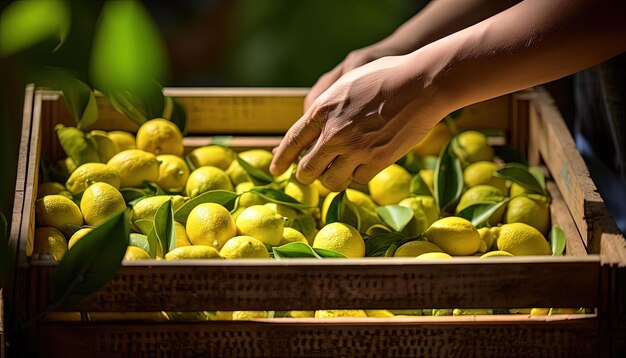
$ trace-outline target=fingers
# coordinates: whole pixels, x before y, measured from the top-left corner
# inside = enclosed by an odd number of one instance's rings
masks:
[[[328,147],[328,143],[320,138],[309,152],[300,160],[296,173],[296,177],[302,184],[310,184],[323,173],[334,159],[340,154]]]
[[[338,156],[332,163],[324,173],[320,176],[320,180],[324,186],[333,191],[341,191],[347,188],[353,179],[352,175],[358,164],[352,157],[346,156]]]
[[[321,76],[315,84],[314,84],[305,98],[304,103],[304,110],[307,111],[312,104],[319,96],[321,94],[332,85],[335,81],[341,77],[342,73],[341,63],[332,70]]]
[[[309,145],[319,137],[321,129],[319,121],[311,119],[310,110],[291,127],[279,145],[275,150],[273,159],[270,168],[271,173],[276,176],[281,174],[287,170],[291,163],[295,161],[302,150]]]
[[[358,166],[354,172],[353,177],[353,181],[360,184],[367,184],[372,178],[386,167],[385,165],[375,164],[363,164]]]

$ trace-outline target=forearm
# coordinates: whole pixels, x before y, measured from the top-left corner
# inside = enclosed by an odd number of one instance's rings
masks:
[[[433,0],[425,8],[401,26],[392,34],[377,44],[391,48],[395,54],[404,54],[412,52],[419,48],[453,33],[475,24],[496,14],[516,4],[520,0]]]
[[[626,50],[626,26],[622,17],[626,10],[624,1],[560,0],[527,0],[487,20],[435,42],[409,55],[417,66],[428,68],[427,81],[436,88],[438,97],[452,110],[484,100],[566,76],[597,64]]]

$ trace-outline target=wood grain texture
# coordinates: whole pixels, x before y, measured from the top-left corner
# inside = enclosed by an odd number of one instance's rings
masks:
[[[167,262],[143,263],[128,262],[106,288],[76,304],[59,307],[58,311],[162,311],[243,310],[288,310],[362,308],[460,308],[563,307],[596,307],[599,300],[599,256],[582,257],[523,257],[487,260],[476,258],[458,258],[450,263],[435,260],[419,261],[411,259],[311,260],[244,260],[233,262],[205,260],[171,263]],[[42,311],[51,299],[51,279],[54,265],[33,265],[32,289],[39,293],[36,306]]]
[[[551,180],[547,180],[546,185],[548,191],[552,199],[551,201],[550,208],[551,224],[560,226],[564,231],[566,239],[566,255],[571,256],[584,256],[588,254],[584,244],[584,242],[577,228],[572,216],[563,200],[562,196],[555,183]]]
[[[455,321],[423,322],[395,322],[388,320],[370,320],[363,322],[344,320],[323,323],[218,322],[146,324],[60,324],[46,323],[41,326],[38,347],[46,347],[45,351],[40,352],[52,357],[64,357],[155,356],[220,356],[289,357],[295,356],[318,357],[324,356],[333,357],[439,357],[443,356],[466,357],[543,357],[548,356],[587,357],[598,356],[598,324],[592,319],[583,319],[548,321],[510,318],[506,321],[475,321],[459,319]]]

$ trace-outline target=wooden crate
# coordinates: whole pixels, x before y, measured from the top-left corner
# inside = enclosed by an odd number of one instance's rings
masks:
[[[543,89],[534,89],[493,99],[465,109],[458,121],[459,127],[502,132],[507,143],[527,154],[532,165],[543,165],[549,174],[548,189],[552,196],[551,223],[561,225],[567,236],[567,257],[518,257],[495,260],[460,258],[449,261],[417,261],[410,259],[306,260],[192,261],[180,262],[152,261],[148,264],[128,261],[108,287],[74,305],[57,308],[62,311],[89,312],[236,310],[286,310],[359,308],[377,309],[434,308],[591,307],[594,314],[539,317],[512,315],[452,317],[414,317],[387,319],[280,319],[239,322],[96,322],[34,321],[24,326],[19,323],[42,312],[51,298],[51,277],[55,264],[28,259],[27,247],[34,234],[34,207],[42,152],[53,161],[64,156],[52,129],[57,123],[73,124],[58,92],[37,90],[30,86],[26,92],[18,174],[10,241],[16,260],[15,276],[6,294],[10,344],[16,352],[44,355],[85,356],[122,356],[153,355],[153,350],[161,350],[163,355],[332,356],[366,355],[371,356],[473,355],[506,356],[588,356],[618,354],[624,351],[624,299],[626,250],[623,237],[619,235],[554,104]],[[229,136],[230,144],[238,148],[271,147],[301,114],[304,89],[167,89],[165,93],[178,99],[187,108],[189,137],[184,140],[187,149],[211,143],[214,135]],[[100,119],[94,128],[136,130],[136,126],[113,109],[107,99],[99,97]]]

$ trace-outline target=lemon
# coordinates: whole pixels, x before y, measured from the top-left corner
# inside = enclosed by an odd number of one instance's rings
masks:
[[[239,215],[236,221],[238,235],[244,235],[251,236],[259,240],[263,243],[274,246],[278,245],[282,239],[284,225],[285,221],[283,217],[270,208],[263,205],[254,205],[243,210]]]
[[[424,241],[411,241],[399,246],[395,253],[393,257],[416,257],[426,253],[435,252],[443,252],[443,250],[437,246],[430,242]]]
[[[447,254],[455,256],[466,255],[471,255],[477,252],[482,241],[478,232],[474,226],[468,220],[458,217],[448,217],[439,220],[432,224],[424,233],[427,239],[445,251]]]
[[[239,153],[239,157],[241,158],[254,167],[261,170],[267,174],[271,175],[269,168],[273,158],[273,154],[267,150],[259,149],[255,149],[246,151]]]
[[[93,226],[97,226],[111,217],[125,211],[126,207],[125,201],[119,191],[112,186],[106,183],[95,183],[87,188],[84,193],[81,200],[80,207],[86,223]]]
[[[434,170],[430,169],[423,169],[418,172],[418,174],[422,180],[428,187],[433,193],[434,189]]]
[[[286,183],[284,190],[285,193],[295,199],[299,202],[305,205],[313,207],[317,206],[319,203],[319,193],[316,187],[312,185],[306,185],[301,183],[294,178],[292,178]]]
[[[213,203],[204,203],[195,207],[189,214],[186,225],[186,232],[189,239],[193,245],[205,245],[213,247],[219,250],[231,238],[237,235],[237,229],[234,221],[227,209],[220,205]]]
[[[70,175],[77,167],[77,166],[73,159],[70,157],[68,157],[63,160],[63,165],[67,170]]]
[[[501,227],[497,236],[497,244],[498,250],[506,251],[516,256],[533,255],[552,255],[551,251],[547,242],[543,235],[533,227],[523,223],[513,223],[511,224],[506,224]]]
[[[516,183],[511,183],[510,191],[509,195],[511,196],[509,197],[514,197],[520,195],[528,193],[526,189],[522,186]]]
[[[244,182],[236,185],[235,191],[237,194],[241,194],[239,198],[239,206],[245,207],[249,207],[255,205],[263,205],[268,201],[263,198],[257,194],[252,192],[247,192],[256,186],[251,182]]]
[[[154,220],[154,216],[161,205],[167,201],[171,199],[172,208],[174,212],[183,205],[185,201],[184,197],[177,195],[158,195],[144,198],[135,203],[132,209],[132,221],[144,220]]]
[[[185,227],[180,223],[176,221],[174,223],[176,239],[176,247],[190,246],[192,244],[187,235]]]
[[[315,311],[300,311],[297,310],[293,311],[288,311],[287,316],[293,318],[314,318],[315,316]]]
[[[82,228],[74,233],[71,237],[68,243],[68,248],[70,249],[81,239],[86,235],[92,231],[93,231],[93,228]]]
[[[543,235],[547,235],[550,228],[550,223],[549,200],[544,196],[536,194],[528,194],[526,195],[513,197],[507,206],[504,221],[506,223],[513,223],[518,222],[525,223],[539,230]]]
[[[159,163],[159,175],[156,183],[162,188],[169,192],[182,192],[190,174],[190,171],[185,161],[181,158],[177,156],[168,154],[158,155],[156,158]]]
[[[234,160],[236,155],[234,151],[225,147],[217,145],[210,145],[208,146],[200,147],[193,150],[189,155],[189,159],[193,165],[197,168],[204,166],[211,166],[219,168],[222,170],[227,170]]]
[[[406,197],[410,195],[410,188],[411,174],[405,169],[397,164],[393,164],[384,169],[373,178],[368,184],[370,194],[374,201],[380,205],[389,205],[396,204]]]
[[[353,227],[344,223],[335,222],[325,226],[316,234],[312,247],[317,248],[331,250],[338,252],[349,258],[357,258],[364,257],[365,253],[365,243],[360,233]]]
[[[548,308],[532,308],[530,312],[530,315],[533,316],[545,316],[549,314],[550,309]]]
[[[222,190],[233,191],[234,189],[228,176],[220,168],[209,166],[206,166],[195,169],[190,175],[186,184],[185,191],[188,196],[192,198],[209,191],[216,190]]]
[[[236,223],[236,220],[241,213],[242,212],[246,209],[246,207],[240,206],[232,212],[231,211],[231,215],[233,219]]]
[[[367,317],[365,310],[316,310],[315,313],[315,318],[319,319],[330,318],[353,317]]]
[[[42,226],[53,227],[59,230],[65,234],[69,234],[69,225],[80,226],[83,224],[83,216],[79,208],[72,200],[60,195],[48,195],[36,201],[36,215],[35,215],[37,226],[42,227]]]
[[[452,256],[442,252],[427,252],[429,253],[424,253],[416,257],[416,258],[421,259],[452,259]]]
[[[263,242],[253,237],[244,235],[242,236],[237,236],[232,238],[226,242],[220,252],[221,256],[227,259],[235,259],[258,258],[262,259],[269,258],[269,254]]]
[[[366,314],[368,317],[385,318],[390,318],[395,316],[393,313],[388,310],[365,310]]]
[[[497,202],[498,200],[504,198],[502,192],[496,187],[489,185],[478,185],[468,189],[462,195],[456,209],[457,214],[466,208],[478,203]],[[492,214],[489,220],[489,225],[496,225],[501,222],[506,209],[502,206]]]
[[[159,163],[154,155],[145,151],[136,149],[130,149],[119,153],[109,160],[107,164],[119,173],[121,181],[120,187],[142,187],[145,181],[156,182],[159,176]]]
[[[354,189],[348,188],[345,192],[346,197],[350,203],[354,204],[353,207],[359,214],[361,227],[359,228],[361,231],[365,231],[372,226],[382,224],[382,223],[375,211],[377,206],[369,195]],[[338,193],[336,192],[331,192],[326,197],[322,205],[321,218],[322,222],[326,222],[326,216],[329,208],[332,201]]]
[[[101,182],[107,183],[117,189],[119,189],[121,182],[120,176],[116,170],[105,164],[99,163],[87,163],[80,166],[73,171],[66,183],[67,190],[73,195],[81,193],[90,185],[94,183]]]
[[[487,143],[487,137],[482,133],[475,131],[466,131],[457,135],[456,141],[452,142],[451,147],[453,151],[461,161],[464,166],[481,161],[492,161],[493,157],[493,150]]]
[[[481,240],[481,243],[478,252],[474,255],[480,255],[486,252],[487,252],[487,245],[485,241],[483,240]]]
[[[506,182],[504,179],[494,176],[494,173],[500,168],[496,163],[488,161],[478,161],[480,162],[473,163],[466,167],[463,173],[463,178],[465,185],[469,188],[479,185],[490,185],[496,187],[503,193],[507,193]]]
[[[290,243],[296,242],[300,242],[304,243],[308,245],[308,242],[305,236],[300,232],[292,228],[288,227],[287,227],[283,229],[283,235],[282,239],[279,244],[279,246],[281,246]]]
[[[453,316],[466,315],[493,315],[493,309],[454,309],[453,312]]]
[[[329,193],[330,195],[331,191],[323,185],[319,179],[316,179],[312,184],[312,186],[316,188],[320,197],[321,198],[325,198]]]
[[[495,236],[492,231],[488,228],[484,227],[478,229],[478,232],[480,236],[482,241],[485,242],[485,243],[487,250],[490,250],[493,246],[495,242]]]
[[[491,251],[484,254],[480,256],[481,258],[498,257],[508,257],[515,256],[510,253],[505,251],[497,250],[495,251]]]
[[[419,195],[403,199],[398,205],[410,208],[413,211],[414,215],[413,219],[408,223],[404,231],[409,237],[414,237],[419,235],[423,232],[439,218],[439,209],[433,197],[429,196]]]
[[[108,137],[115,143],[117,147],[120,152],[125,150],[132,149],[136,149],[136,143],[135,136],[131,133],[123,131],[108,131]]]
[[[39,199],[47,195],[62,195],[61,193],[65,191],[66,191],[66,187],[61,184],[57,182],[46,182],[38,185],[37,194],[37,199]]]
[[[452,139],[453,135],[448,125],[444,122],[442,122],[433,127],[425,137],[413,148],[413,152],[417,155],[421,157],[430,155],[437,156],[439,155],[443,147]]]
[[[233,185],[238,185],[245,182],[249,182],[252,180],[245,170],[235,159],[225,172],[227,174]]]
[[[183,154],[184,148],[182,141],[183,136],[178,127],[173,123],[167,120],[160,118],[156,118],[148,121],[142,124],[137,133],[136,138],[136,144],[137,148],[157,155],[164,154],[171,154],[180,156]]]
[[[126,260],[150,260],[151,258],[149,254],[144,250],[138,247],[134,246],[128,246],[125,254],[123,259]]]
[[[266,311],[233,311],[232,314],[231,319],[235,321],[239,321],[246,320],[264,318],[268,318],[268,312]]]
[[[203,245],[193,245],[191,246],[186,246],[178,247],[172,250],[165,255],[165,260],[174,260],[197,259],[222,259],[218,251],[214,248],[209,246]]]
[[[44,227],[36,229],[35,233],[34,252],[41,255],[49,255],[53,257],[56,262],[61,261],[68,249],[66,239],[62,232],[52,227]]]
[[[217,311],[215,312],[216,318],[216,320],[232,320],[232,315],[234,311]]]
[[[90,138],[95,142],[97,151],[101,162],[105,163],[109,160],[116,154],[120,151],[114,141],[109,138],[107,132],[102,131],[98,130],[91,130],[85,137]]]
[[[284,226],[291,226],[296,218],[299,216],[295,209],[292,208],[285,205],[274,203],[267,203],[263,205],[273,210],[278,214],[282,216],[285,220]]]

